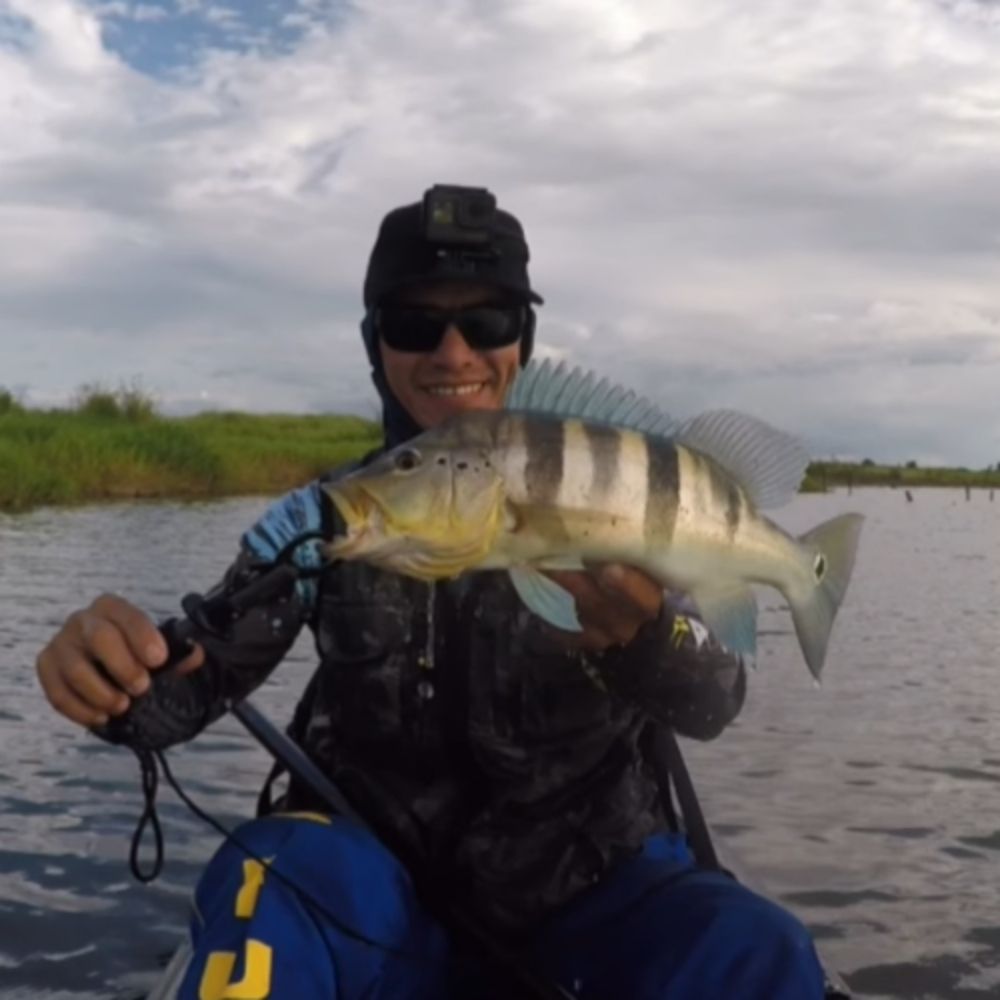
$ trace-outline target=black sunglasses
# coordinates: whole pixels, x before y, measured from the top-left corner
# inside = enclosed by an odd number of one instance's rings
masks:
[[[453,310],[446,310],[412,306],[385,306],[378,309],[376,315],[376,328],[387,345],[395,350],[405,352],[430,352],[436,349],[449,325],[455,325],[471,348],[478,350],[498,349],[512,344],[519,340],[525,329],[528,310],[522,306],[479,306]]]

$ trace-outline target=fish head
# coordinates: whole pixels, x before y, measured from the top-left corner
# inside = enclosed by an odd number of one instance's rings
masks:
[[[464,440],[445,427],[427,432],[387,452],[373,462],[324,487],[345,523],[345,531],[324,547],[327,558],[363,560],[419,579],[432,580],[455,576],[486,558],[502,525],[505,507],[503,481],[489,447],[482,442]]]

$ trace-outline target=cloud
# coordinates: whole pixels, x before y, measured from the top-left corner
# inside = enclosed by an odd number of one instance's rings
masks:
[[[10,252],[0,275],[0,381],[27,385],[30,399],[58,400],[84,379],[144,377],[170,406],[217,398],[248,407],[297,409],[371,406],[357,330],[364,265],[381,215],[438,180],[486,184],[524,220],[531,240],[533,278],[545,297],[538,338],[546,354],[576,358],[654,394],[679,414],[715,405],[742,405],[804,435],[815,448],[983,465],[1000,454],[1000,413],[994,405],[1000,300],[994,279],[1000,219],[993,172],[1000,148],[1000,20],[990,5],[929,0],[821,0],[807,7],[784,0],[655,3],[637,0],[515,0],[496,6],[470,0],[248,3],[0,0],[0,88],[17,97],[0,108],[0,221]]]

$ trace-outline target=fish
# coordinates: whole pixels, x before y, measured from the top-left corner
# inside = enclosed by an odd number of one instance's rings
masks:
[[[797,493],[811,456],[797,438],[739,410],[715,409],[680,422],[647,399],[587,370],[535,360],[519,372],[501,410],[464,411],[323,486],[339,514],[344,528],[322,546],[327,559],[356,559],[430,583],[470,572],[505,570],[524,605],[558,629],[581,631],[573,597],[545,572],[581,569],[602,562],[624,563],[642,570],[667,589],[689,596],[705,625],[726,648],[752,659],[756,656],[758,606],[754,587],[771,586],[785,598],[807,667],[818,685],[833,625],[851,579],[863,521],[857,512],[837,516],[795,537],[761,511],[785,505]]]

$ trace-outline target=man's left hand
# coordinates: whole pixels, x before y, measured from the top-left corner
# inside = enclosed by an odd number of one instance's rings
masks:
[[[545,574],[568,591],[575,599],[578,618],[583,630],[580,634],[551,629],[569,648],[602,652],[615,645],[624,645],[634,639],[640,627],[658,617],[663,605],[663,589],[657,581],[638,569],[621,564],[611,563],[593,567],[587,571],[550,571]]]

